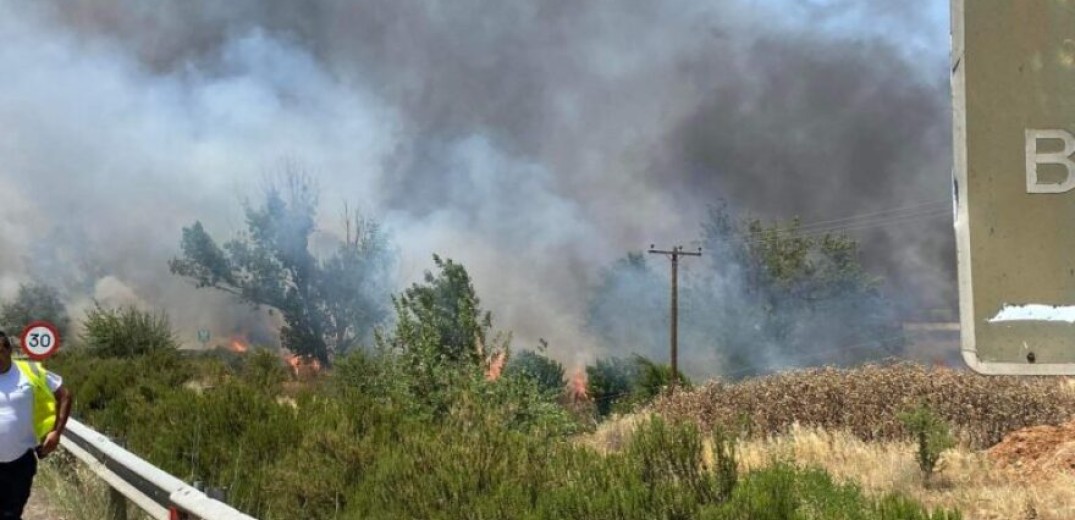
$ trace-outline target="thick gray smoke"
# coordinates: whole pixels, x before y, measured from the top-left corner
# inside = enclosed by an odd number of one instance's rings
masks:
[[[10,296],[19,281],[37,277],[61,285],[77,307],[93,298],[131,300],[168,309],[186,339],[204,325],[222,331],[224,321],[262,319],[219,295],[194,289],[168,274],[166,260],[176,254],[180,228],[198,218],[219,238],[243,228],[240,204],[283,159],[302,164],[322,187],[321,230],[339,235],[344,201],[383,221],[400,247],[403,284],[418,278],[434,251],[468,266],[486,305],[523,345],[547,338],[552,352],[569,364],[590,359],[598,345],[582,331],[587,295],[598,271],[626,251],[695,238],[708,205],[723,196],[737,209],[765,216],[823,220],[947,198],[949,171],[946,3],[884,0],[733,0],[724,2],[570,1],[436,2],[422,0],[162,2],[86,1],[10,2],[0,5],[0,163],[0,223],[0,296]],[[872,264],[904,289],[908,309],[951,304],[951,222],[936,218],[861,230]]]

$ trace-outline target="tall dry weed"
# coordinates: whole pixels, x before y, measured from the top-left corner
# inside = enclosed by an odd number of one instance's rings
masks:
[[[711,382],[695,390],[661,398],[653,404],[652,410],[671,419],[691,419],[706,428],[737,429],[747,437],[760,437],[787,432],[792,424],[799,424],[852,433],[863,440],[896,440],[909,438],[909,433],[899,419],[899,414],[918,405],[926,405],[952,425],[959,440],[975,449],[993,445],[1009,433],[1027,426],[1064,423],[1075,414],[1075,393],[1052,379],[981,375],[971,372],[901,362],[850,369],[823,368],[789,372],[735,383]]]

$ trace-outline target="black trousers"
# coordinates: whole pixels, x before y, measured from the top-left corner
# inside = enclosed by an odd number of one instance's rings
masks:
[[[33,479],[37,469],[37,459],[33,450],[29,450],[24,455],[13,461],[5,463],[0,463],[0,520],[21,520],[23,510],[29,498]]]

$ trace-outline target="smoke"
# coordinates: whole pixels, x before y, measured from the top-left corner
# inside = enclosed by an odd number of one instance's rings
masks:
[[[727,197],[738,209],[768,216],[822,220],[946,197],[949,189],[946,14],[920,0],[734,0],[726,2],[567,1],[431,2],[417,0],[176,2],[82,1],[18,3],[0,5],[0,68],[8,72],[0,90],[0,181],[7,203],[0,210],[0,292],[30,277],[55,282],[74,300],[94,294],[100,280],[110,277],[148,305],[166,308],[188,343],[203,326],[223,331],[251,311],[219,295],[196,290],[167,273],[166,260],[177,254],[180,228],[200,218],[214,236],[229,237],[243,227],[240,202],[283,157],[303,165],[322,187],[321,229],[338,235],[344,201],[383,221],[400,248],[403,284],[418,279],[434,251],[467,265],[486,306],[522,344],[548,338],[551,352],[569,364],[591,360],[597,341],[582,330],[587,298],[599,270],[629,250],[695,238],[708,204]],[[937,219],[863,231],[871,264],[904,288],[907,309],[953,302],[951,224]]]

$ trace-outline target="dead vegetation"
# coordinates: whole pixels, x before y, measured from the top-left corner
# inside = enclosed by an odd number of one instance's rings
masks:
[[[1069,379],[980,376],[971,372],[901,363],[869,366],[851,370],[821,369],[791,372],[732,384],[715,382],[675,396],[662,398],[644,412],[607,421],[579,441],[606,453],[623,448],[637,426],[652,414],[694,421],[707,428],[735,428],[745,436],[738,446],[740,471],[756,469],[780,462],[823,468],[839,480],[858,483],[868,494],[903,493],[930,507],[958,508],[967,519],[997,520],[1022,519],[1063,520],[1075,518],[1075,421],[1069,420],[1075,410],[1075,384]],[[927,486],[915,460],[915,446],[898,417],[900,412],[922,403],[953,424],[961,443],[941,455],[936,477]]]
[[[1067,422],[1075,412],[1075,393],[1055,379],[983,376],[971,372],[906,363],[870,365],[850,370],[825,368],[789,372],[735,383],[711,382],[695,390],[659,399],[651,409],[669,418],[695,421],[705,428],[721,427],[742,432],[746,437],[759,438],[787,432],[795,424],[850,433],[862,440],[904,440],[909,436],[898,414],[918,405],[924,405],[952,424],[958,439],[971,448],[986,448],[1000,441],[1007,434],[1029,426],[1058,425]]]

